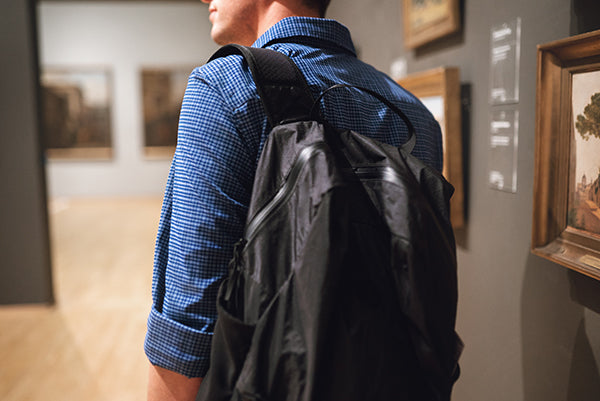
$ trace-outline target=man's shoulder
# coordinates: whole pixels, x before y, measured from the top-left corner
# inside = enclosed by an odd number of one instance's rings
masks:
[[[214,59],[195,69],[194,71],[199,78],[211,81],[218,80],[223,77],[227,77],[232,74],[240,74],[242,70],[242,57],[236,54],[225,56]]]
[[[191,78],[200,81],[214,92],[233,103],[245,102],[249,96],[254,96],[256,92],[254,82],[250,73],[243,60],[242,56],[234,54],[212,60],[205,64],[194,69],[191,74]]]

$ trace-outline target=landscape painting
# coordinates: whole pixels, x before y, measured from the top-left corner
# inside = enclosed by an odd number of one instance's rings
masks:
[[[573,74],[572,84],[573,129],[570,174],[573,183],[570,189],[568,217],[568,226],[596,235],[600,235],[600,71]]]
[[[84,159],[102,159],[109,158],[112,152],[111,119],[110,73],[103,69],[71,68],[44,69],[41,78],[41,89],[43,136],[46,153],[49,158]]]
[[[450,3],[448,0],[410,0],[410,8],[411,12],[409,21],[413,29],[419,29],[423,27],[437,22],[447,17],[451,10]]]
[[[536,129],[533,198],[533,217],[531,245],[532,253],[595,279],[600,280],[600,127],[600,30],[538,45],[537,57],[538,61],[536,92]]]
[[[410,48],[415,48],[426,44],[459,30],[460,26],[459,0],[403,0],[403,13],[404,35],[405,45]]]
[[[176,145],[179,114],[188,79],[192,68],[178,67],[174,68],[143,68],[141,74],[144,127],[144,143],[145,155],[149,157],[171,157]]]

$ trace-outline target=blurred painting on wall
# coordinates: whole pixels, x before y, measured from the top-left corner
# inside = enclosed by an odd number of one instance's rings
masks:
[[[110,159],[112,155],[111,110],[111,74],[108,69],[78,68],[44,68],[41,77],[41,88],[43,141],[47,157],[51,159],[78,159],[87,160]]]
[[[429,109],[433,116],[439,123],[442,135],[443,155],[443,175],[454,187],[454,193],[451,199],[451,220],[453,228],[462,228],[465,224],[465,216],[463,159],[462,117],[460,87],[460,74],[458,67],[440,67],[411,74],[396,81],[414,95]]]
[[[460,8],[459,0],[403,0],[403,14],[404,36],[405,46],[409,48],[416,48],[424,45],[460,30]]]
[[[144,154],[151,158],[167,158],[172,157],[177,141],[177,134],[179,115],[183,97],[192,68],[180,67],[173,68],[142,68],[141,76],[144,128]]]

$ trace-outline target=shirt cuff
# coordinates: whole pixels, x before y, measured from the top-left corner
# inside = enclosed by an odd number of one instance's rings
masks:
[[[210,363],[210,350],[212,338],[212,334],[203,333],[168,318],[153,307],[150,313],[147,324],[147,332],[144,345],[145,352],[151,364],[179,373],[188,377],[205,377]]]

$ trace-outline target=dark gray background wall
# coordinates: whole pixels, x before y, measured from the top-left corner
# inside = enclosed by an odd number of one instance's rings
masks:
[[[9,303],[49,302],[53,301],[48,240],[45,181],[43,172],[38,125],[37,80],[37,59],[34,11],[33,3],[26,0],[3,0],[0,6],[0,221],[0,304]]]
[[[470,86],[471,99],[467,141],[468,225],[457,236],[459,240],[459,290],[458,330],[466,345],[461,361],[463,375],[456,386],[453,399],[460,401],[488,400],[561,401],[569,400],[584,401],[600,400],[600,283],[529,254],[533,193],[536,68],[536,45],[567,37],[573,34],[600,27],[600,5],[597,1],[545,0],[463,0],[463,32],[414,51],[408,51],[402,46],[401,2],[397,0],[354,1],[350,7],[347,2],[333,0],[329,16],[340,20],[350,27],[363,59],[386,71],[395,57],[406,56],[409,74],[443,65],[460,67],[461,82]],[[488,188],[489,115],[490,27],[517,17],[522,18],[522,41],[520,71],[521,95],[517,109],[520,113],[518,164],[518,189],[515,195]]]

